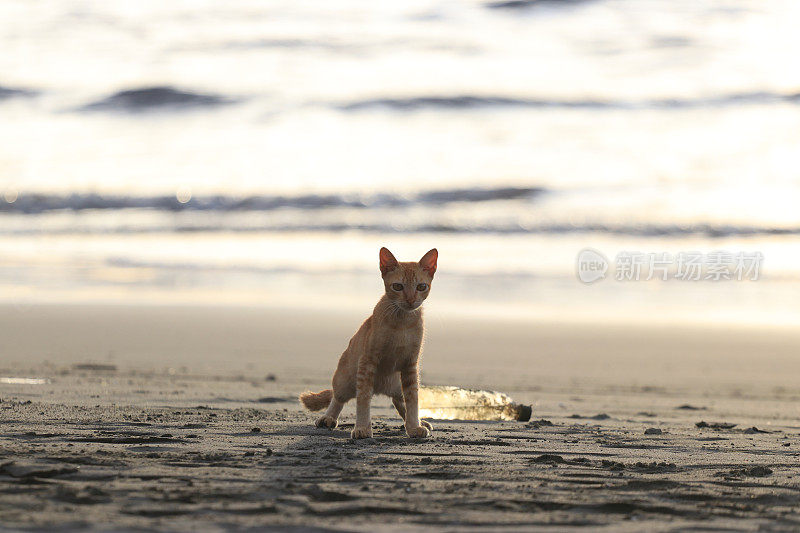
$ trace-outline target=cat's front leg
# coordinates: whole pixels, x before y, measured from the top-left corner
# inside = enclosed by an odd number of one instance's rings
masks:
[[[418,394],[419,386],[419,377],[417,364],[413,364],[405,370],[401,371],[401,381],[406,410],[405,422],[406,432],[410,437],[421,438],[427,437],[430,433],[429,429],[421,424],[419,416]]]
[[[371,399],[374,388],[374,384],[376,368],[375,359],[366,354],[359,360],[356,383],[356,421],[355,426],[351,433],[352,439],[372,438],[372,434],[370,410]]]

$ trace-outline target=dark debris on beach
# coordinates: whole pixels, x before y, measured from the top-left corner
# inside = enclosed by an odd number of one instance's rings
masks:
[[[4,421],[0,438],[0,508],[6,528],[43,529],[77,520],[106,524],[112,529],[160,529],[167,520],[179,520],[183,529],[218,527],[239,529],[281,525],[346,529],[369,522],[388,530],[411,526],[439,530],[530,526],[614,528],[634,519],[642,530],[653,527],[735,529],[756,527],[766,520],[784,530],[800,523],[797,495],[800,490],[795,458],[787,455],[780,439],[762,432],[728,432],[722,442],[695,439],[697,431],[687,419],[685,426],[670,426],[670,439],[649,439],[606,414],[602,424],[576,424],[572,418],[553,416],[526,424],[511,422],[481,423],[436,421],[432,439],[410,440],[393,418],[376,417],[374,438],[353,442],[346,426],[331,430],[314,428],[308,414],[264,404],[260,408],[76,407],[7,400],[0,404]]]

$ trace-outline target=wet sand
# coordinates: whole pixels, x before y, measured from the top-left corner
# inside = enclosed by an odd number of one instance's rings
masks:
[[[424,382],[497,389],[535,407],[531,423],[435,421],[432,439],[408,440],[387,398],[376,398],[374,414],[375,439],[349,440],[354,406],[346,407],[340,428],[332,431],[312,427],[313,415],[301,410],[294,398],[300,390],[324,388],[339,352],[361,317],[241,308],[46,306],[0,308],[0,378],[36,378],[43,384],[0,383],[0,530],[32,529],[163,530],[233,530],[250,528],[301,531],[586,529],[615,531],[732,530],[797,530],[800,526],[800,356],[800,334],[782,330],[556,324],[437,318],[431,311],[423,374]]]

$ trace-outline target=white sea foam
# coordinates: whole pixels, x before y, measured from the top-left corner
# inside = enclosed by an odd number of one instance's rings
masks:
[[[50,379],[40,378],[11,377],[0,377],[0,384],[25,385],[40,385],[50,383]]]

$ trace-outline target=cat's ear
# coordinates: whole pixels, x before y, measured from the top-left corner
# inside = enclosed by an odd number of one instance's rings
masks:
[[[420,260],[419,264],[422,269],[427,272],[431,276],[433,276],[436,270],[437,266],[438,252],[436,248],[429,250]]]
[[[384,276],[389,272],[393,270],[398,266],[398,262],[392,253],[386,248],[382,247],[379,253],[379,257],[380,269],[383,276]]]

